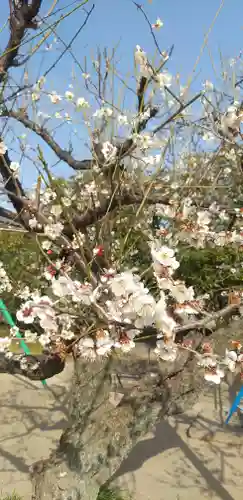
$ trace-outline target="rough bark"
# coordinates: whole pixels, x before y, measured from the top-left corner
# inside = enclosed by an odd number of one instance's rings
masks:
[[[195,357],[186,351],[182,351],[175,363],[158,361],[154,354],[143,344],[139,344],[133,353],[113,357],[102,362],[86,363],[79,358],[75,363],[75,371],[72,388],[69,426],[62,436],[57,450],[48,460],[39,462],[31,468],[33,484],[33,498],[37,500],[63,500],[67,498],[74,500],[95,500],[100,486],[110,479],[138,440],[151,430],[160,419],[167,414],[183,411],[193,405],[201,388],[203,378],[195,368]],[[194,348],[198,347],[203,336],[202,334],[193,334]],[[117,407],[111,402],[116,394],[124,395]]]
[[[35,19],[41,9],[42,0],[33,0],[29,2],[24,1],[13,4],[12,0],[9,1],[10,10],[10,19],[9,17],[10,34],[9,39],[4,51],[0,56],[0,83],[4,80],[10,68],[14,66],[23,40],[26,32],[29,29],[37,29],[37,23]]]

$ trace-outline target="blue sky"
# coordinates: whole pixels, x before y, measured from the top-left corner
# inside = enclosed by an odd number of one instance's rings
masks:
[[[165,49],[174,44],[175,48],[172,59],[168,67],[172,73],[179,72],[185,80],[191,72],[200,50],[205,36],[221,3],[221,0],[152,0],[151,5],[148,0],[143,0],[144,7],[151,21],[154,22],[158,16],[164,21],[164,27],[156,34],[161,47]],[[85,48],[86,55],[97,46],[114,47],[120,40],[120,47],[119,52],[124,70],[131,67],[134,47],[139,44],[150,54],[154,54],[154,45],[147,26],[141,14],[134,6],[130,0],[96,0],[96,6],[89,23],[75,46]],[[216,21],[209,39],[208,45],[215,62],[219,61],[219,48],[225,58],[235,57],[242,47],[243,29],[243,7],[242,0],[225,0],[224,5]],[[213,72],[207,48],[205,50],[198,67],[201,71],[200,80],[211,77]],[[62,34],[67,35],[77,28],[80,21],[79,16],[76,15],[62,27]]]
[[[83,63],[85,54],[89,63],[97,47],[103,48],[107,47],[112,48],[118,44],[117,57],[120,72],[126,75],[132,72],[134,47],[138,44],[152,57],[155,53],[155,47],[150,33],[142,14],[138,11],[130,0],[95,0],[95,8],[87,24],[74,44],[74,51],[77,58]],[[204,38],[222,1],[218,0],[153,0],[143,0],[143,6],[152,24],[158,16],[163,20],[164,26],[160,31],[156,32],[157,38],[162,50],[167,50],[173,43],[175,47],[171,60],[168,65],[168,70],[174,75],[180,72],[182,84],[185,84],[192,71],[203,44]],[[220,51],[225,59],[237,57],[242,47],[243,31],[243,7],[242,0],[226,0],[218,16],[196,70],[197,78],[193,85],[194,90],[200,88],[203,81],[207,79],[215,81],[220,72]],[[47,84],[50,89],[62,92],[67,89],[71,79],[71,73],[74,66],[70,56],[65,56],[48,78]],[[58,34],[67,44],[84,19],[84,14],[79,10],[62,23],[58,30]],[[29,75],[33,77],[48,68],[52,60],[56,57],[57,53],[42,51],[42,55],[32,59],[28,67]],[[35,175],[26,159],[23,168],[28,184],[33,181]],[[8,12],[8,0],[1,0],[2,19],[7,18]],[[85,133],[79,146],[75,148],[81,158],[85,152]],[[59,137],[63,144],[68,141],[69,131],[60,129]],[[75,71],[80,95],[82,95],[82,79],[77,68]],[[57,158],[45,147],[46,157],[51,164]],[[5,30],[0,36],[1,49],[5,45],[7,33]],[[44,0],[43,13],[49,8],[52,0]],[[59,7],[65,7],[72,0],[59,0]],[[30,141],[34,146],[42,142],[30,136]],[[67,175],[66,166],[60,166],[59,173]],[[17,161],[17,154],[13,154],[13,159]],[[85,6],[88,10],[91,1]],[[15,72],[16,80],[19,73]],[[214,60],[214,70],[211,64]],[[41,70],[39,65],[42,58]]]

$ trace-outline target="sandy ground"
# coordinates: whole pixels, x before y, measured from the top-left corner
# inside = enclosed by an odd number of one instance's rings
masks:
[[[221,390],[207,389],[199,402],[191,411],[177,417],[168,419],[159,424],[154,434],[149,435],[136,446],[117,474],[116,480],[121,487],[130,491],[133,500],[195,500],[204,499],[240,500],[243,496],[243,431],[240,426],[239,416],[235,416],[228,428],[223,428],[222,424],[229,406],[229,402],[237,388],[237,383],[229,388],[225,383]],[[31,485],[28,474],[28,466],[36,460],[47,457],[50,450],[54,448],[60,435],[66,424],[68,400],[68,391],[72,370],[71,363],[63,373],[48,382],[48,388],[43,388],[41,384],[28,381],[20,377],[1,374],[0,398],[1,410],[0,463],[0,490],[2,494],[17,491],[26,500],[31,499]],[[186,436],[190,425],[190,437]]]

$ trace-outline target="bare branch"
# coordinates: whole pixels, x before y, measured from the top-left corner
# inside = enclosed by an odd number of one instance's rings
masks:
[[[17,226],[18,224],[18,214],[13,212],[9,210],[4,208],[5,207],[0,207],[0,217],[6,219],[7,222],[8,220],[10,224],[13,223]]]
[[[73,43],[80,33],[87,23],[90,16],[95,7],[95,4],[93,4],[91,8],[87,13],[86,17],[84,21],[72,38],[70,42],[67,45],[66,44],[64,49],[59,56],[43,75],[45,77],[53,70],[60,61],[62,58],[66,53],[72,46]]]
[[[160,48],[155,35],[151,24],[141,4],[138,4],[138,3],[134,1],[133,3],[136,7],[143,15],[148,26],[153,39],[155,45],[160,55],[164,55],[163,54]]]
[[[29,2],[23,2],[17,7],[12,8],[12,2],[10,2],[10,37],[7,45],[3,53],[0,57],[0,82],[2,82],[9,69],[14,66],[14,60],[17,55],[25,34],[28,29],[37,29],[37,24],[35,19],[39,12],[42,4],[42,0],[32,0],[29,5]]]
[[[202,96],[202,92],[200,92],[197,94],[185,104],[181,104],[176,112],[167,119],[160,125],[156,127],[153,131],[153,134],[155,134],[161,130],[179,116],[185,109],[191,105]]]
[[[20,111],[16,111],[4,109],[2,116],[13,118],[17,120],[30,130],[34,132],[45,141],[48,146],[53,150],[60,160],[66,162],[69,166],[75,170],[85,170],[90,169],[93,161],[88,159],[80,161],[74,159],[72,155],[67,151],[61,148],[57,142],[52,138],[50,134],[45,128],[40,126],[33,121],[29,119],[28,115]]]

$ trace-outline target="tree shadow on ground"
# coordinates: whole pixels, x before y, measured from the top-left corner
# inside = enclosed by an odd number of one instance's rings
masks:
[[[216,495],[223,500],[234,500],[223,484],[225,480],[225,471],[226,463],[229,470],[233,467],[231,462],[232,458],[237,460],[242,449],[240,444],[243,435],[243,431],[240,426],[233,422],[228,427],[224,426],[227,410],[225,411],[223,407],[223,400],[220,388],[215,387],[211,395],[212,403],[217,414],[216,420],[206,417],[202,409],[201,414],[190,417],[187,413],[176,415],[173,426],[167,419],[158,424],[153,437],[142,441],[137,444],[112,478],[113,481],[128,473],[132,474],[143,466],[147,460],[168,450],[179,449],[185,458],[185,462],[189,461],[203,479],[206,486],[196,483],[195,474],[191,479],[191,486],[196,486],[200,488],[202,493]],[[212,442],[202,443],[201,447],[208,446],[208,464],[202,450],[197,450],[193,449],[193,439],[187,438],[187,429],[196,424],[205,438],[211,434],[213,437],[218,431],[221,435],[225,434],[226,446],[222,447],[222,442],[212,440]],[[186,463],[170,471],[172,476],[171,483],[175,488],[175,484],[180,488],[185,488],[181,479],[183,475],[188,477],[189,473]],[[233,381],[228,387],[228,408],[231,405],[239,388],[240,381],[236,376]],[[231,485],[238,487],[237,480],[238,470],[232,470],[231,479]],[[211,469],[210,462],[212,456],[215,456],[220,465],[217,470]],[[185,431],[185,440],[181,438],[177,431],[181,423]],[[233,445],[230,440],[233,433],[237,440],[239,436],[239,446]],[[242,414],[239,412],[240,421],[242,422]],[[132,479],[135,489],[135,478]]]
[[[165,420],[158,425],[153,438],[142,441],[137,444],[111,480],[113,481],[125,474],[133,472],[142,467],[147,460],[172,448],[178,448],[182,451],[184,455],[198,471],[200,475],[205,481],[207,485],[207,489],[216,494],[223,500],[234,500],[233,498],[218,479],[211,472],[204,463],[190,447],[177,433],[174,427],[171,426],[169,422]],[[173,471],[173,481],[177,480],[177,473],[179,478],[183,473],[188,475],[188,471],[185,464],[185,470]],[[178,484],[178,487],[183,487],[182,484]]]

